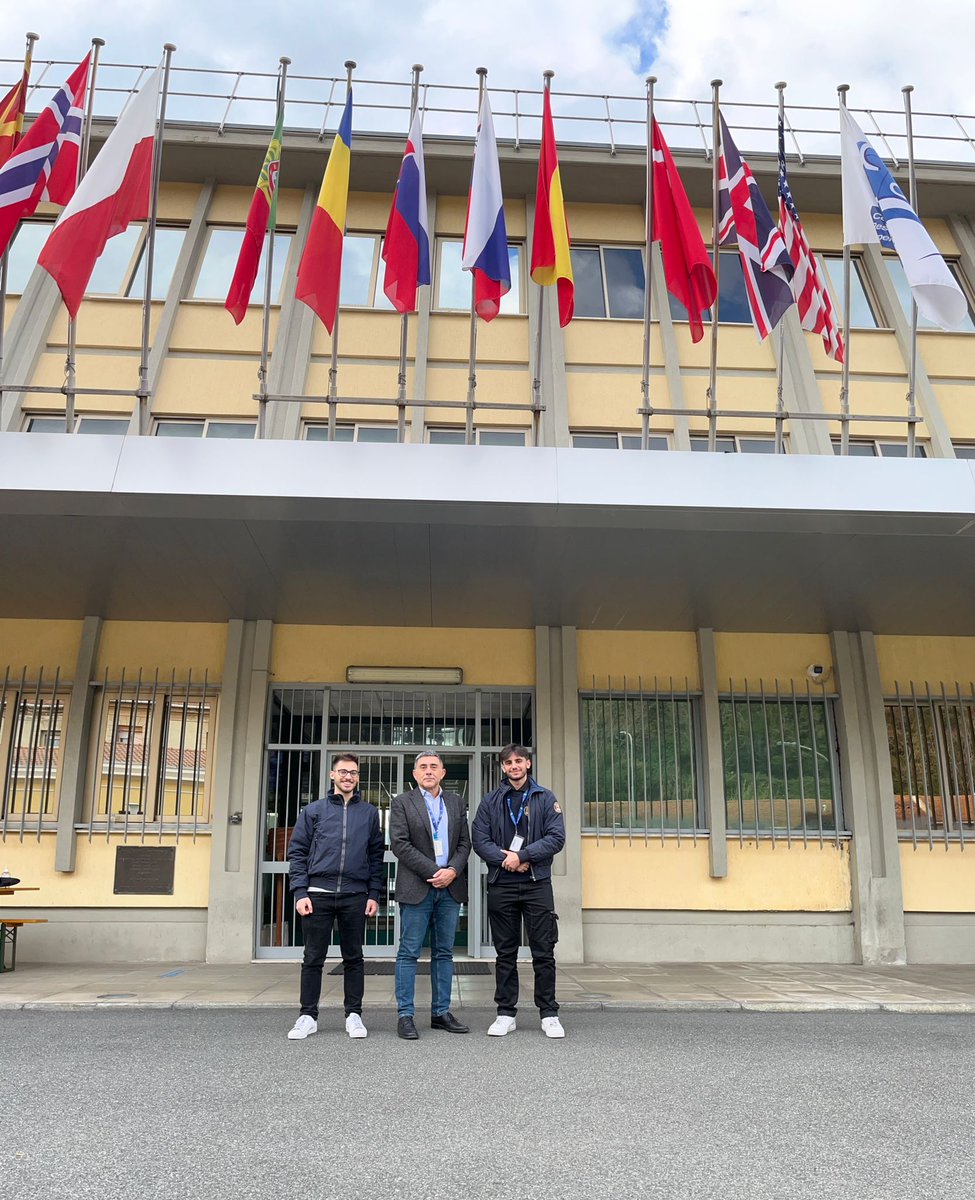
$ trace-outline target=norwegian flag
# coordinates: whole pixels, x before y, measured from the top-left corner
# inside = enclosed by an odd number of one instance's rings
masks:
[[[719,243],[729,243],[736,237],[753,324],[760,339],[765,339],[794,301],[790,282],[795,269],[784,240],[747,165],[741,157],[721,116],[721,145],[719,165]]]
[[[791,282],[791,287],[797,306],[802,329],[821,334],[825,353],[842,364],[844,357],[844,347],[834,308],[818,261],[813,254],[804,233],[788,180],[785,155],[784,122],[780,116],[778,127],[778,154],[779,164],[778,183],[780,228],[791,260],[795,269]]]

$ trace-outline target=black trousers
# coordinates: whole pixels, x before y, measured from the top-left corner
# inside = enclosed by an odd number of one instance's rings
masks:
[[[559,1007],[555,995],[556,968],[554,948],[558,940],[558,928],[551,880],[535,881],[528,878],[491,885],[488,889],[488,912],[492,936],[497,956],[495,1001],[499,1015],[516,1016],[519,988],[517,961],[523,920],[530,947],[534,974],[534,1002],[542,1018],[558,1015]]]
[[[346,1015],[357,1013],[361,1015],[364,986],[364,968],[362,948],[365,934],[365,919],[366,893],[342,894],[309,893],[314,910],[302,919],[304,950],[300,984],[300,1012],[317,1020],[322,986],[322,974],[332,934],[333,924],[337,923],[344,970],[344,1005]]]

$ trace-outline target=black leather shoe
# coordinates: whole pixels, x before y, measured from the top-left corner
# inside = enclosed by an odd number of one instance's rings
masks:
[[[457,1020],[451,1012],[448,1011],[440,1015],[431,1017],[431,1028],[458,1034],[465,1034],[469,1032],[469,1027]]]
[[[398,1037],[408,1040],[417,1040],[419,1036],[414,1020],[413,1016],[403,1016],[398,1019],[397,1028]]]

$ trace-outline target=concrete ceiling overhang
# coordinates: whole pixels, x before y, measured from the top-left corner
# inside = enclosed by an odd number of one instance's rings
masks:
[[[605,629],[818,630],[860,628],[889,633],[975,635],[975,468],[970,462],[873,460],[410,445],[397,446],[3,434],[0,445],[0,616],[220,621],[236,617],[299,623],[490,627],[562,624]]]

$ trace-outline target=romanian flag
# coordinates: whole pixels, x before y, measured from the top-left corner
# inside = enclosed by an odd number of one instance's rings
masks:
[[[350,173],[352,111],[352,91],[350,87],[342,118],[332,146],[308,236],[298,268],[296,296],[315,311],[331,335],[334,328],[338,308],[343,242],[346,220]]]
[[[565,214],[549,92],[547,87],[544,92],[542,140],[540,154],[531,262],[531,276],[534,281],[543,286],[557,284],[560,326],[564,327],[571,321],[574,311],[574,284],[570,251],[570,238]]]
[[[23,76],[0,102],[0,166],[4,163],[14,151],[22,133],[31,65],[31,55],[29,51],[25,59]]]
[[[278,180],[282,147],[283,110],[279,115],[267,152],[247,217],[243,241],[225,305],[238,326],[245,316],[259,269],[260,259],[266,234],[270,230],[272,237],[276,226],[276,212]]]

